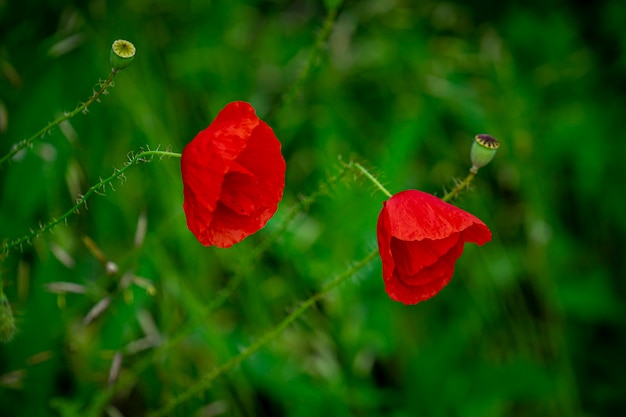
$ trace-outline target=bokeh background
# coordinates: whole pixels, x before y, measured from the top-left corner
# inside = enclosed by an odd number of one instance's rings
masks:
[[[361,178],[350,174],[293,219],[284,232],[274,235],[293,208],[339,170],[339,159],[357,158],[379,175],[393,193],[411,187],[438,194],[467,172],[469,148],[474,134],[489,133],[501,140],[501,151],[456,204],[481,218],[492,229],[494,240],[481,248],[468,244],[449,286],[432,300],[410,307],[391,301],[384,291],[378,258],[333,292],[261,350],[174,409],[169,416],[613,416],[622,414],[626,396],[625,244],[626,216],[623,119],[626,97],[626,8],[621,1],[576,2],[548,1],[511,2],[374,0],[348,1],[55,0],[0,1],[0,154],[89,97],[98,80],[108,77],[110,44],[117,38],[130,39],[138,49],[134,64],[118,74],[108,95],[0,168],[0,241],[20,237],[70,208],[79,194],[124,164],[130,151],[170,147],[179,152],[231,100],[249,100],[281,139],[287,167],[285,198],[267,228],[228,250],[201,247],[185,226],[178,159],[163,159],[130,168],[124,183],[91,198],[80,212],[22,249],[8,252],[0,262],[4,291],[15,313],[18,331],[11,343],[0,345],[0,416],[141,416],[190,391],[208,372],[241,352],[332,278],[376,247],[375,224],[384,196]],[[107,295],[112,303],[88,325],[83,319]],[[54,282],[79,284],[84,293],[55,294]],[[223,303],[211,306],[232,279],[241,281]],[[112,365],[121,358],[117,383],[108,388]],[[103,261],[117,264],[118,273],[108,273]],[[258,259],[250,259],[261,245],[266,248]]]

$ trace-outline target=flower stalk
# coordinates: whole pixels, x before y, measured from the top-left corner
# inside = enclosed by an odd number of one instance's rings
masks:
[[[444,201],[448,202],[453,199],[457,197],[461,192],[469,187],[471,183],[478,171],[470,168],[470,171],[466,177],[462,181],[458,181],[453,189],[446,193],[441,199]]]
[[[332,32],[338,14],[339,4],[335,4],[329,9],[325,19],[316,37],[315,42],[309,53],[305,64],[300,71],[295,81],[289,90],[283,97],[282,105],[286,107],[291,104],[296,97],[301,91],[308,78],[319,61],[319,55],[323,50]]]
[[[255,264],[266,250],[284,233],[291,222],[300,214],[307,211],[312,204],[321,196],[327,194],[331,188],[346,176],[349,171],[347,164],[343,164],[338,172],[321,182],[315,191],[302,199],[282,218],[280,224],[256,246],[250,257],[240,263],[240,268],[235,270],[234,274],[225,287],[219,291],[203,310],[203,313],[183,326],[178,332],[165,340],[147,355],[136,362],[132,368],[132,373],[122,374],[115,382],[95,396],[85,415],[89,417],[99,416],[104,408],[117,393],[127,390],[135,380],[132,376],[143,372],[150,364],[155,362],[197,328],[200,324],[205,323],[210,314],[219,308],[225,301],[229,299],[243,281],[246,272],[250,270],[249,266]],[[376,251],[368,255],[374,259]]]
[[[80,112],[86,112],[89,106],[95,101],[111,86],[113,86],[113,79],[117,72],[112,71],[106,80],[99,82],[100,88],[92,94],[92,95],[86,102],[82,103],[69,113],[65,113],[48,124],[30,137],[15,144],[7,154],[0,158],[0,166],[14,156],[23,149],[31,145],[38,138],[44,137],[49,131],[63,122],[73,117]]]
[[[347,167],[355,169],[361,173],[377,187],[384,194],[390,199],[393,195],[383,186],[381,182],[364,167],[360,163],[351,161],[347,165]]]
[[[260,349],[269,342],[277,337],[283,330],[297,319],[312,306],[335,288],[362,269],[378,255],[378,251],[374,250],[343,273],[339,275],[329,282],[317,293],[303,302],[290,314],[264,335],[236,356],[225,363],[215,368],[205,376],[197,383],[153,413],[148,413],[149,417],[158,417],[170,415],[177,406],[187,401],[194,396],[208,389],[216,378],[234,368]]]
[[[157,417],[167,415],[179,406],[210,387],[215,379],[234,368],[259,350],[269,342],[276,338],[284,329],[300,317],[312,306],[335,288],[357,273],[377,257],[379,253],[378,249],[374,249],[360,261],[325,285],[320,291],[301,303],[295,310],[255,342],[242,351],[236,356],[207,373],[201,380],[179,396],[171,400],[161,408],[150,413],[150,417]],[[373,174],[360,164],[352,161],[348,163],[342,163],[342,170],[320,187],[319,191],[301,202],[300,207],[289,214],[285,220],[292,218],[292,214],[308,207],[319,195],[324,193],[326,188],[338,181],[351,169],[363,174],[370,181],[386,196],[390,198],[391,194]],[[96,415],[115,393],[127,386],[132,380],[125,378],[121,378],[118,383],[113,385],[95,400],[86,415]],[[237,273],[236,278],[220,295],[207,311],[211,311],[228,297],[241,281],[242,275]],[[456,196],[468,187],[476,173],[471,171],[466,179],[458,183],[456,187],[442,199],[446,201]],[[175,344],[175,340],[161,346],[157,351],[162,352]],[[143,369],[156,355],[156,351],[154,356],[146,358],[137,369]],[[259,255],[266,248],[264,247],[255,254]],[[269,237],[268,242],[273,241]],[[181,156],[177,154],[171,156]]]
[[[347,270],[329,282],[318,292],[303,302],[291,313],[259,339],[236,356],[212,370],[202,378],[199,382],[177,397],[173,399],[162,407],[149,414],[150,417],[161,417],[169,414],[176,408],[194,396],[208,389],[216,378],[229,371],[241,363],[279,335],[283,330],[297,319],[318,301],[325,297],[328,293],[354,275],[377,257],[379,253],[378,249],[375,249]],[[345,170],[355,169],[369,180],[386,196],[391,198],[392,194],[386,189],[378,179],[359,163],[351,162],[342,164]],[[471,173],[466,179],[454,189],[450,196],[443,197],[448,199],[457,195],[468,186],[476,173]]]
[[[180,158],[181,154],[168,151],[152,150],[146,150],[129,157],[129,159],[123,168],[114,170],[113,174],[89,188],[85,194],[80,196],[76,201],[75,205],[64,213],[59,217],[43,225],[37,229],[32,231],[28,234],[3,244],[0,250],[0,254],[4,253],[21,246],[25,243],[31,242],[37,236],[50,230],[60,223],[66,221],[67,218],[78,211],[81,206],[85,205],[89,197],[101,190],[118,178],[123,180],[125,172],[129,170],[130,167],[142,162],[150,162],[154,156],[165,157],[175,157]]]
[[[7,154],[0,158],[0,166],[12,158],[23,149],[31,145],[37,138],[44,137],[49,131],[63,122],[73,117],[80,112],[86,113],[89,106],[103,95],[109,87],[113,87],[113,79],[118,72],[132,63],[136,50],[132,43],[124,40],[117,40],[113,43],[110,55],[110,62],[112,66],[111,72],[105,81],[99,81],[99,87],[86,102],[79,104],[75,109],[68,113],[65,113],[48,124],[30,137],[15,144]]]

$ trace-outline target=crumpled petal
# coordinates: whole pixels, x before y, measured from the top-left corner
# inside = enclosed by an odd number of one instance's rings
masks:
[[[432,297],[448,284],[454,272],[455,263],[462,254],[465,242],[472,242],[481,245],[491,240],[491,233],[485,224],[474,216],[432,195],[415,190],[407,190],[393,196],[384,203],[377,224],[377,234],[380,254],[383,266],[383,277],[386,291],[392,299],[408,304],[414,304]]]
[[[184,149],[181,160],[181,170],[183,181],[184,209],[188,227],[202,245],[208,246],[229,247],[262,228],[273,215],[283,194],[286,165],[280,150],[281,146],[272,129],[257,117],[252,106],[244,102],[234,102],[228,104],[217,116],[207,129],[200,132]]]
[[[430,194],[415,190],[408,190],[396,194],[385,203],[385,208],[389,212],[391,233],[396,237],[402,240],[409,241],[428,239],[432,240],[445,238],[453,233],[466,229],[475,224],[480,224],[484,226],[483,222],[471,214]],[[488,233],[478,233],[476,243],[482,245],[491,239],[491,233],[486,229]]]

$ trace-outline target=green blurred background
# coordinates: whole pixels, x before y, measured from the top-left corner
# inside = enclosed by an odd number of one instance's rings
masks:
[[[468,244],[451,283],[437,297],[412,307],[392,302],[384,292],[379,259],[338,288],[263,349],[170,413],[183,416],[614,416],[622,413],[626,401],[625,265],[626,216],[623,119],[626,85],[626,8],[621,1],[587,2],[542,1],[512,2],[375,0],[342,2],[323,48],[314,48],[330,9],[340,1],[211,1],[0,0],[0,155],[88,97],[96,82],[107,77],[110,44],[117,38],[130,39],[138,49],[134,64],[117,75],[111,93],[0,168],[0,240],[17,238],[70,208],[78,195],[125,163],[129,151],[170,147],[179,152],[231,100],[249,100],[281,139],[288,168],[284,201],[266,229],[228,250],[201,247],[185,226],[178,159],[166,159],[130,168],[125,182],[89,200],[87,209],[0,261],[4,290],[15,313],[18,331],[12,342],[0,345],[0,416],[82,416],[89,407],[110,416],[141,416],[185,392],[210,371],[252,343],[330,279],[376,247],[375,222],[384,197],[363,180],[350,175],[301,213],[254,264],[248,259],[300,200],[338,170],[338,158],[357,157],[379,174],[392,193],[411,187],[438,194],[467,172],[469,148],[475,133],[490,133],[502,141],[495,162],[481,170],[471,191],[455,202],[482,219],[493,230],[493,241],[481,248]],[[115,352],[123,352],[120,374],[129,382],[103,406],[93,407],[105,390]],[[248,269],[236,291],[210,315],[204,311],[240,269]],[[154,360],[147,359],[154,346],[173,337],[191,320],[199,322]],[[49,290],[51,281],[84,285],[85,294],[57,295]],[[86,314],[109,293],[112,304],[89,325],[82,324]],[[89,238],[120,271],[111,275],[85,243]],[[152,281],[155,294],[140,285],[119,286],[134,276]]]

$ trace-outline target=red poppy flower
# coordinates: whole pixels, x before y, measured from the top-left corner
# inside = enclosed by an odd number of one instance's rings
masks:
[[[385,288],[390,297],[405,304],[414,304],[432,297],[448,284],[452,277],[456,260],[461,256],[465,242],[472,242],[481,245],[491,240],[491,232],[483,222],[474,216],[432,195],[416,190],[409,190],[398,193],[385,202],[377,222],[377,236],[382,265]]]
[[[272,129],[256,116],[254,108],[246,102],[231,102],[224,107],[207,129],[200,132],[183,150],[181,161],[185,213],[188,227],[202,245],[208,246],[229,247],[262,228],[276,211],[284,191],[286,165],[280,150],[281,146]]]

